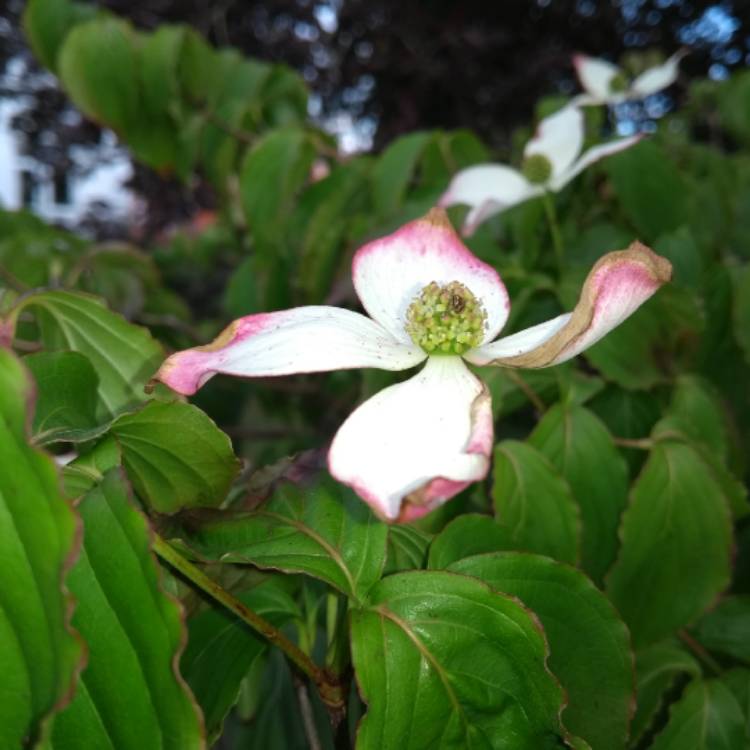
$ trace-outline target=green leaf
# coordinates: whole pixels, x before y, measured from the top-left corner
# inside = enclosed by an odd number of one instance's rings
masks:
[[[76,499],[86,494],[97,484],[101,482],[107,472],[111,469],[122,465],[122,456],[120,448],[113,436],[108,436],[93,447],[63,468],[63,481],[65,497]]]
[[[750,513],[747,488],[744,483],[737,479],[727,466],[729,456],[730,430],[724,405],[719,395],[710,383],[696,376],[682,376],[678,381],[669,407],[665,415],[654,428],[653,437],[682,437],[694,447],[710,470],[726,496],[735,519],[742,518]]]
[[[291,241],[299,254],[299,263],[297,285],[304,291],[304,298],[312,303],[319,303],[324,300],[330,289],[346,246],[346,235],[351,223],[352,214],[365,208],[366,193],[363,189],[369,164],[365,159],[357,159],[342,166],[335,167],[328,177],[312,185],[301,198],[292,221],[303,225],[298,231],[299,238],[294,237]]]
[[[695,637],[709,650],[719,652],[744,662],[750,665],[750,594],[739,596],[730,596],[724,599],[711,611],[703,616],[696,624],[694,630]]]
[[[704,262],[699,248],[688,227],[682,226],[674,231],[662,236],[654,243],[654,251],[672,261],[674,271],[673,278],[676,283],[696,288],[700,286],[704,269]]]
[[[746,362],[750,363],[750,266],[747,266],[733,276],[733,283],[735,290],[733,297],[733,319],[735,336],[744,354]]]
[[[233,452],[230,440],[203,411],[192,405],[185,403],[152,401],[135,413],[122,415],[111,425],[111,433],[118,439],[122,452],[123,464],[138,495],[148,506],[161,513],[173,513],[183,508],[219,506],[224,500],[233,480],[241,467]]]
[[[569,486],[543,455],[530,445],[515,441],[506,440],[496,446],[494,460],[494,481],[492,491],[495,511],[498,522],[509,531],[515,549],[545,554],[559,560],[574,563],[578,560],[580,528],[579,510],[571,494]]]
[[[0,467],[0,549],[2,553],[0,572],[0,670],[2,677],[0,708],[0,748],[34,747],[44,734],[51,714],[65,705],[71,698],[77,672],[84,659],[81,643],[69,624],[72,603],[62,585],[78,549],[78,531],[74,512],[62,496],[54,463],[48,456],[29,447],[25,438],[33,390],[22,366],[9,350],[0,348]]]
[[[138,78],[134,73],[138,66],[136,36],[130,24],[118,19],[103,16],[75,26],[64,40],[58,59],[59,68],[58,73],[64,87],[75,104],[90,118],[125,134],[138,126],[140,100]]]
[[[87,356],[99,379],[97,419],[101,421],[110,419],[129,406],[146,400],[144,386],[155,372],[164,356],[160,346],[146,329],[130,324],[119,315],[108,310],[100,300],[83,294],[60,291],[36,293],[24,298],[14,311],[16,317],[23,309],[33,312],[39,324],[42,344],[49,351],[75,351]]]
[[[261,253],[268,253],[272,258],[291,211],[293,199],[306,180],[315,154],[314,148],[307,134],[302,130],[288,129],[274,131],[264,137],[249,150],[242,166],[240,177],[242,203],[252,235],[259,244]]]
[[[383,574],[385,575],[406,570],[422,569],[425,565],[428,548],[432,539],[432,535],[407,524],[393,524],[388,529],[388,554],[385,568]]]
[[[287,482],[280,484],[271,498],[255,511],[232,514],[225,511],[220,516],[198,523],[188,522],[185,539],[200,555],[225,562],[251,563],[264,568],[275,568],[289,572],[301,572],[321,579],[355,599],[361,598],[381,576],[386,556],[387,526],[376,519],[367,506],[350,490],[327,478],[312,487],[297,486]]]
[[[722,681],[730,690],[734,696],[742,710],[745,718],[745,749],[750,745],[750,670],[745,668],[735,668],[725,673],[722,677]]]
[[[37,388],[37,400],[32,429],[36,444],[41,445],[56,441],[74,441],[91,438],[91,432],[97,425],[95,414],[97,399],[98,378],[89,360],[77,352],[45,352],[28,356],[23,360],[35,379]]]
[[[65,0],[29,0],[23,13],[23,26],[25,34],[36,56],[42,64],[56,73],[58,53],[64,39],[74,25],[90,18],[96,13],[96,7]]]
[[[161,590],[157,565],[150,551],[149,530],[144,518],[132,505],[119,470],[114,469],[79,503],[78,509],[84,524],[84,544],[80,558],[69,575],[69,587],[77,602],[73,623],[85,639],[89,650],[88,665],[81,675],[75,698],[68,708],[56,717],[52,735],[52,746],[55,750],[80,747],[129,749],[158,748],[180,750],[203,748],[203,729],[199,713],[177,670],[177,658],[185,636],[180,606]]]
[[[636,667],[637,683],[636,687],[637,709],[631,725],[631,741],[636,742],[648,730],[661,707],[668,691],[672,688],[679,677],[686,675],[696,678],[701,676],[700,664],[675,641],[669,640],[649,646],[636,654]]]
[[[539,617],[550,647],[549,666],[566,691],[568,703],[562,715],[565,726],[598,750],[621,750],[625,748],[633,698],[633,662],[628,631],[613,606],[587,577],[575,569],[541,556],[511,552],[504,552],[467,557],[452,564],[448,570],[480,579],[499,592],[516,597]]]
[[[614,560],[618,546],[617,533],[620,516],[627,502],[628,484],[627,466],[616,448],[608,430],[592,412],[584,407],[560,404],[547,411],[529,439],[529,443],[545,455],[567,481],[580,508],[582,524],[581,555],[582,567],[596,582],[600,582]]]
[[[211,608],[203,610],[188,620],[188,643],[181,659],[181,670],[203,711],[208,738],[215,738],[220,732],[226,714],[237,701],[242,682],[256,661],[262,658],[268,647],[268,642],[258,637],[234,615],[224,608]],[[301,618],[301,614],[293,599],[273,579],[238,597],[245,605],[278,627],[293,618]]]
[[[404,201],[407,189],[413,177],[419,160],[427,146],[434,137],[432,132],[415,132],[398,138],[386,148],[375,165],[371,174],[373,204],[376,212],[383,219],[395,213]]]
[[[563,747],[563,732],[558,715],[564,697],[559,685],[544,665],[547,652],[544,636],[534,618],[514,600],[497,593],[475,579],[442,572],[410,572],[387,577],[371,591],[367,608],[352,610],[352,656],[361,694],[369,708],[358,729],[357,750],[400,748],[407,750],[450,748],[542,749]]]
[[[678,378],[665,419],[661,420],[656,431],[657,436],[669,430],[682,433],[694,443],[711,452],[721,459],[727,460],[729,449],[728,427],[723,405],[719,395],[709,383],[697,376],[686,375]]]
[[[661,415],[662,408],[658,400],[652,394],[642,391],[630,391],[611,385],[591,400],[587,405],[605,424],[611,434],[621,438],[633,439],[646,438]]]
[[[622,518],[620,554],[608,577],[607,589],[611,599],[629,626],[637,649],[657,641],[690,623],[710,605],[730,581],[731,527],[727,502],[722,490],[696,451],[687,445],[675,442],[660,442],[653,449],[647,463],[633,488],[629,505]]]
[[[676,229],[688,221],[688,187],[675,164],[671,162],[663,148],[652,141],[646,140],[635,146],[605,160],[604,167],[612,182],[619,204],[627,217],[636,227],[645,242],[652,241],[662,234]]]
[[[161,26],[145,37],[139,51],[139,69],[143,86],[143,102],[149,117],[158,117],[176,109],[181,99],[180,83],[178,75],[180,58],[187,29],[180,26]]]
[[[428,568],[436,570],[447,569],[451,564],[466,557],[487,553],[514,549],[514,542],[511,529],[500,525],[492,518],[477,514],[464,514],[450,522],[433,541],[429,550]]]
[[[744,745],[744,719],[741,709],[731,691],[719,680],[701,681],[697,680],[689,685],[684,695],[671,711],[669,721],[663,732],[658,735],[650,750],[740,750]]]

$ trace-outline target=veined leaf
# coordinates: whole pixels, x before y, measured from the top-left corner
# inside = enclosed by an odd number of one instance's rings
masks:
[[[441,572],[412,572],[393,575],[381,581],[371,592],[367,606],[352,610],[352,656],[361,693],[369,708],[358,729],[357,750],[381,749],[426,750],[433,748],[496,748],[506,750],[562,748],[564,733],[558,716],[564,696],[558,683],[545,667],[546,645],[543,634],[531,614],[513,600],[495,592],[474,578]]]
[[[386,556],[387,525],[376,519],[367,506],[350,490],[326,478],[313,487],[298,486],[287,482],[280,484],[273,496],[256,510],[229,515],[225,510],[219,517],[185,525],[185,538],[189,545],[206,558],[238,563],[251,563],[260,567],[303,573],[322,579],[351,597],[361,598],[381,576]]]
[[[677,641],[669,640],[650,646],[636,654],[636,665],[637,685],[636,689],[637,707],[631,728],[631,738],[634,743],[648,730],[664,699],[665,694],[680,676],[687,675],[694,678],[701,677],[701,668],[692,656],[683,649]]]
[[[438,534],[430,545],[428,565],[430,569],[437,570],[447,569],[450,565],[464,558],[480,554],[510,550],[515,548],[511,529],[499,524],[490,517],[477,514],[463,514],[452,521]]]
[[[477,555],[456,561],[449,567],[450,571],[478,578],[499,592],[516,597],[534,612],[541,622],[550,647],[549,666],[566,691],[568,702],[561,716],[565,726],[598,750],[625,750],[633,701],[634,671],[628,631],[612,604],[585,575],[573,568],[542,556],[512,552]]]
[[[515,549],[549,555],[559,560],[574,563],[578,560],[580,529],[579,510],[572,496],[568,485],[547,460],[532,446],[516,441],[507,440],[497,445],[495,450],[493,496],[497,521],[510,532]]]
[[[89,650],[89,662],[81,676],[75,698],[68,708],[56,717],[52,735],[52,749],[69,750],[84,747],[124,750],[146,748],[184,750],[204,748],[203,726],[200,714],[177,669],[177,659],[185,637],[180,606],[160,588],[157,564],[150,550],[149,530],[144,518],[131,504],[120,470],[114,468],[77,505],[84,522],[84,541],[82,553],[69,578],[70,588],[78,603],[73,622],[85,639]]]
[[[96,415],[98,379],[92,366],[86,357],[76,352],[43,352],[27,356],[23,361],[34,377],[38,389],[32,429],[36,444],[41,445],[56,441],[73,441],[90,438],[97,425]]]
[[[26,436],[32,389],[23,367],[10,351],[0,348],[0,516],[0,547],[2,558],[0,569],[0,672],[2,679],[0,690],[0,748],[34,747],[44,735],[48,717],[68,703],[73,693],[75,677],[85,658],[81,642],[69,624],[72,603],[62,584],[78,550],[78,530],[74,512],[62,496],[58,477],[52,459],[28,446]]]
[[[744,744],[744,717],[737,701],[728,687],[718,680],[701,681],[697,680],[688,686],[683,697],[672,709],[668,723],[663,732],[658,735],[650,750],[740,750]]]
[[[617,450],[607,429],[591,411],[579,406],[568,406],[560,404],[549,410],[529,438],[529,442],[546,456],[567,481],[580,508],[582,525],[581,544],[582,568],[599,583],[615,558],[618,544],[617,533],[620,516],[627,502],[628,482],[627,466]]]
[[[99,379],[97,418],[102,421],[110,419],[132,404],[143,402],[146,398],[143,388],[158,367],[164,356],[161,347],[146,329],[130,324],[119,315],[108,310],[100,300],[85,294],[57,291],[36,293],[24,298],[11,314],[16,317],[23,309],[33,312],[39,325],[42,343],[47,351],[75,351],[87,356]]]
[[[623,516],[620,535],[622,543],[619,556],[608,577],[607,588],[610,597],[630,628],[635,646],[639,648],[657,641],[689,623],[700,615],[729,583],[731,534],[729,509],[724,493],[694,449],[680,442],[658,442],[632,491],[630,503]]]
[[[204,412],[192,405],[179,402],[163,402],[153,401],[135,413],[122,415],[111,425],[111,432],[120,443],[124,467],[139,496],[152,508],[162,513],[173,513],[183,508],[198,507],[214,507],[222,503],[240,467],[229,439]]]

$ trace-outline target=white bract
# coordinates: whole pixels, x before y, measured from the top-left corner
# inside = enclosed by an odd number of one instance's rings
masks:
[[[585,132],[584,117],[576,106],[567,106],[554,114],[542,120],[535,135],[525,146],[520,170],[501,164],[481,164],[458,171],[440,200],[440,205],[446,207],[458,204],[468,205],[470,210],[465,219],[461,233],[468,236],[485,220],[507,208],[548,192],[558,192],[592,163],[632,145],[640,139],[639,135],[619,139],[592,147],[582,152]]]
[[[212,344],[172,354],[155,376],[176,391],[189,396],[216,373],[247,377],[264,377],[365,367],[402,371],[424,362],[424,367],[410,379],[386,388],[354,410],[335,435],[329,453],[329,470],[336,479],[351,486],[385,521],[405,521],[420,517],[487,474],[493,442],[493,422],[489,390],[465,364],[537,368],[564,362],[584,350],[629,316],[671,276],[671,264],[641,244],[603,256],[589,273],[574,311],[505,338],[496,339],[509,315],[509,299],[504,285],[496,271],[473,255],[462,243],[442,210],[436,208],[425,217],[409,223],[391,235],[366,244],[355,253],[352,271],[355,290],[370,317],[341,308],[313,306],[244,317],[231,324]]]
[[[579,105],[614,104],[629,100],[638,100],[659,92],[675,82],[679,74],[679,62],[685,55],[686,51],[679,51],[659,65],[649,68],[631,80],[621,68],[605,60],[578,54],[572,59],[581,85],[585,93],[575,98],[573,102]]]

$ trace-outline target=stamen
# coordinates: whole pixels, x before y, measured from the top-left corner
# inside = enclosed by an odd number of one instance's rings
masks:
[[[423,289],[408,308],[406,330],[414,342],[429,354],[441,354],[460,355],[482,343],[487,321],[486,312],[482,304],[467,287],[456,280],[442,286],[433,281]]]
[[[553,169],[550,160],[542,154],[531,154],[524,159],[521,166],[522,173],[531,183],[538,184],[542,184],[547,182],[551,176]]]
[[[627,76],[623,73],[619,73],[612,77],[609,82],[609,88],[611,93],[621,93],[625,91],[629,88],[630,82]]]

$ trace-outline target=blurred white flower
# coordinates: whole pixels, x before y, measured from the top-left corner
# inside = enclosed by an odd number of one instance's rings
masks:
[[[582,153],[585,131],[583,115],[577,107],[569,105],[541,121],[536,134],[525,146],[520,171],[502,164],[481,164],[462,170],[456,174],[438,204],[443,207],[461,204],[471,206],[461,232],[466,236],[471,235],[479,224],[505,209],[547,192],[558,192],[587,167],[602,158],[631,146],[640,139],[640,135],[619,139],[592,147]]]
[[[605,60],[580,54],[574,56],[573,61],[580,83],[585,92],[574,99],[572,103],[582,106],[592,104],[614,104],[628,100],[642,99],[666,88],[675,82],[679,74],[679,62],[687,54],[687,50],[680,50],[661,64],[649,68],[637,76],[631,79],[623,69]]]

